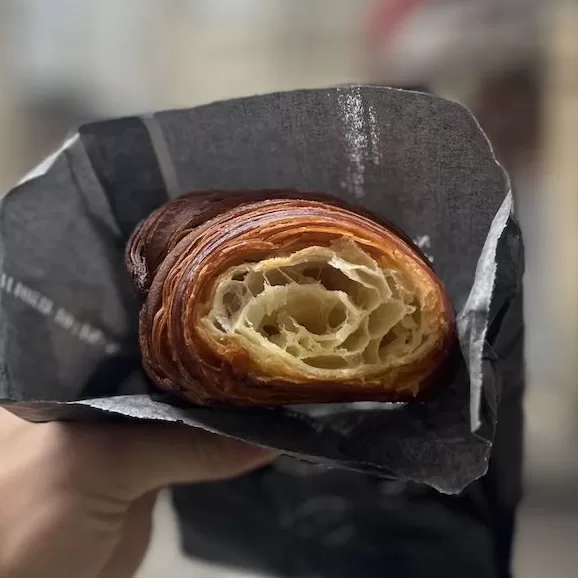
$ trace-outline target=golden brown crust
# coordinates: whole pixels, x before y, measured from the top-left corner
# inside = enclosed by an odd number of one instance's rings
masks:
[[[323,195],[299,194],[283,190],[234,194],[219,192],[193,193],[170,202],[156,211],[136,230],[127,247],[127,265],[136,286],[145,299],[140,316],[140,343],[145,369],[157,385],[199,404],[267,405],[368,400],[393,401],[413,399],[431,386],[455,344],[454,315],[444,288],[423,255],[403,233],[357,209]],[[373,354],[361,348],[346,349],[340,341],[330,352],[330,364],[341,363],[336,369],[315,365],[328,361],[305,350],[325,346],[318,340],[337,335],[310,333],[289,316],[293,329],[288,329],[275,317],[304,291],[308,299],[334,299],[342,317],[340,327],[345,327],[345,317],[362,341],[376,344]],[[315,259],[315,265],[333,273],[336,266],[347,287],[365,287],[371,296],[386,293],[399,313],[396,351],[380,341],[382,334],[368,332],[368,324],[375,320],[377,302],[353,303],[342,287],[333,287],[330,293],[320,281],[303,275],[308,259]],[[241,287],[236,277],[240,270],[262,280],[255,294],[239,289],[248,298],[233,313],[217,303],[227,287]],[[259,324],[264,315],[280,324],[283,335],[271,340]],[[280,270],[292,275],[283,288],[271,288],[266,274]],[[291,330],[307,337],[309,345],[294,347],[286,340],[295,338]],[[392,294],[388,287],[399,281]],[[381,325],[388,331],[387,318]]]

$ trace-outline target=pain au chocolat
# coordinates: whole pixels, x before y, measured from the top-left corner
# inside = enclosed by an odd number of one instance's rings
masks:
[[[431,385],[455,343],[454,314],[446,292],[424,256],[404,233],[360,209],[352,208],[328,196],[268,191],[245,193],[208,192],[187,194],[160,207],[135,230],[126,249],[127,265],[133,281],[144,300],[140,315],[140,344],[144,366],[155,385],[201,405],[273,406],[283,404],[361,401],[405,401],[416,397]]]

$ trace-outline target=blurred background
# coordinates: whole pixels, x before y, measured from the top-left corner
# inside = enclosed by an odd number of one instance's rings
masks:
[[[218,99],[277,90],[362,82],[428,89],[466,104],[474,111],[514,181],[527,252],[526,295],[527,352],[526,489],[516,547],[515,575],[521,578],[574,576],[578,557],[574,542],[578,532],[578,497],[574,492],[578,478],[578,269],[578,3],[569,1],[497,0],[0,0],[0,191],[6,190],[53,148],[79,123],[90,119],[194,105]],[[171,575],[223,576],[180,559],[174,523],[167,501],[159,502],[153,546],[142,571],[142,578],[161,577],[173,563]]]

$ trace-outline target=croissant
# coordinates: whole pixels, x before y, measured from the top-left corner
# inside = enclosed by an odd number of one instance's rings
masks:
[[[140,312],[140,344],[144,368],[156,385],[200,405],[272,406],[283,404],[360,401],[408,401],[430,387],[455,344],[455,318],[448,296],[427,260],[404,233],[360,209],[355,209],[328,196],[278,191],[244,193],[216,192],[192,193],[169,202],[150,215],[133,233],[126,250],[127,266],[133,282],[145,301]]]

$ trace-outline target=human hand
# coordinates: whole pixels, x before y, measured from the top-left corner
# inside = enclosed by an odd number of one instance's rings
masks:
[[[179,426],[131,424],[127,425],[51,423],[33,425],[0,408],[0,578],[123,578],[133,576],[146,552],[150,536],[152,508],[157,490],[172,484],[221,480],[231,478],[266,464],[276,456],[273,452],[199,430]]]

